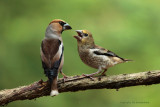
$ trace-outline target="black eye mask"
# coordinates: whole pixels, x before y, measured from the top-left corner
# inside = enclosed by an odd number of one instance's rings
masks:
[[[67,24],[65,22],[61,21],[58,23],[62,26],[64,26],[64,24]]]

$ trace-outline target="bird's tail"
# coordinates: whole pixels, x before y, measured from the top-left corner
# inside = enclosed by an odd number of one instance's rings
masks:
[[[50,96],[57,96],[59,94],[57,86],[57,78],[59,77],[54,77],[51,85],[51,91]]]
[[[127,59],[123,59],[124,62],[132,61],[134,60]]]
[[[46,70],[45,69],[45,73],[49,80],[49,82],[51,86],[51,91],[50,96],[55,96],[59,94],[58,92],[57,85],[58,71],[58,69],[54,68]]]

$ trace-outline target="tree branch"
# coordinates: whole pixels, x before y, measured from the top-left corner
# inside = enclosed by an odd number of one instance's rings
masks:
[[[156,84],[160,83],[160,70],[156,70],[158,71],[152,71],[144,72],[129,74],[124,74],[109,76],[102,76],[100,81],[99,78],[100,77],[93,77],[94,81],[89,78],[84,77],[80,76],[73,76],[68,78],[65,83],[64,83],[62,79],[59,79],[58,82],[58,88],[60,93],[65,92],[73,92],[82,90],[95,89],[101,89],[105,88],[110,89],[117,89],[121,88],[126,87],[141,85],[147,85]],[[7,89],[0,91],[0,105],[4,105],[9,103],[13,101],[20,100],[24,100],[29,99],[29,100],[44,96],[48,96],[50,92],[50,87],[48,82],[44,82],[41,80],[37,82],[35,82],[27,86],[22,86],[17,88],[11,89]]]

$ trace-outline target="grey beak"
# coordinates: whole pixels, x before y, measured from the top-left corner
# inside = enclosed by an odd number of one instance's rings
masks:
[[[82,30],[76,30],[76,31],[78,34],[78,36],[82,37],[82,32],[83,34]]]
[[[69,30],[73,28],[67,23],[63,25],[63,30]]]

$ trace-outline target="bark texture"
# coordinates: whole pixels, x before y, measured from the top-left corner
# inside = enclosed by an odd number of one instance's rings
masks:
[[[136,73],[128,74],[124,74],[109,76],[101,76],[101,80],[99,77],[94,77],[93,80],[89,78],[80,76],[72,76],[68,78],[64,83],[62,79],[60,79],[58,81],[58,88],[60,93],[65,92],[73,92],[82,90],[95,89],[105,89],[103,88],[110,89],[118,89],[120,88],[133,86],[144,85],[159,84],[160,82],[160,70],[156,70],[158,71],[151,71]],[[25,100],[29,99],[29,100],[44,96],[48,96],[50,93],[50,86],[47,80],[45,83],[43,80],[40,80],[40,81],[32,83],[32,84],[25,86],[21,86],[17,88],[11,89],[0,90],[0,106],[5,105],[13,101],[20,100]]]

